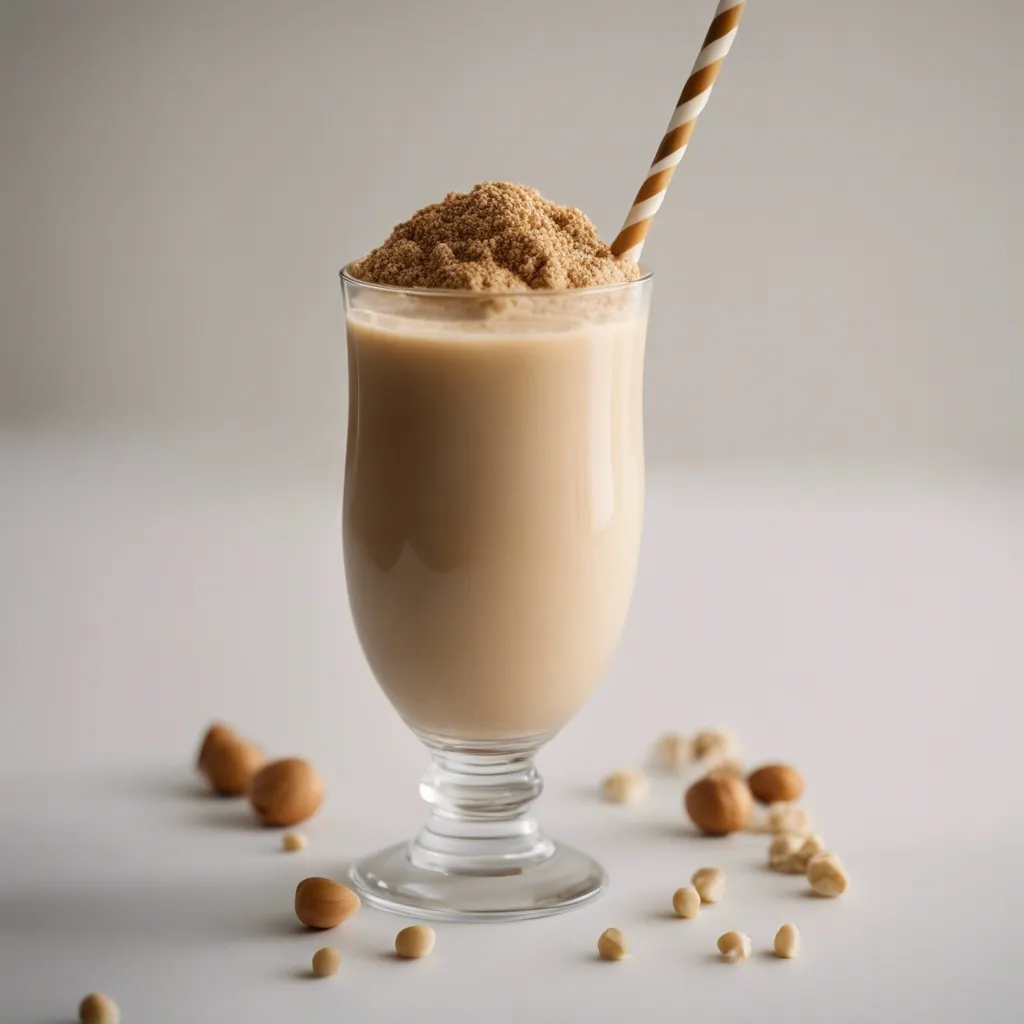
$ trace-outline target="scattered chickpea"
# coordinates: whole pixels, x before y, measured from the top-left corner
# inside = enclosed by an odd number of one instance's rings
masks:
[[[657,741],[654,751],[654,762],[661,770],[677,774],[681,774],[693,758],[692,745],[686,737],[677,732],[671,732],[664,735]]]
[[[824,852],[812,857],[807,867],[807,878],[812,890],[819,895],[830,898],[840,897],[847,889],[849,885],[849,877],[837,855],[831,852]]]
[[[94,992],[84,996],[79,1006],[79,1018],[80,1024],[120,1024],[120,1011],[116,1003],[104,993]]]
[[[413,925],[399,931],[395,939],[395,951],[398,956],[405,959],[416,959],[429,956],[434,948],[436,937],[434,930],[430,926],[422,925]]]
[[[699,895],[702,903],[712,904],[718,902],[724,894],[726,879],[724,871],[715,867],[705,867],[697,870],[693,875],[691,881],[693,886]]]
[[[605,960],[618,961],[628,956],[630,952],[628,942],[624,934],[620,929],[612,927],[605,930],[598,939],[597,947],[600,957]]]
[[[328,977],[338,972],[341,960],[340,952],[335,948],[325,947],[316,951],[312,959],[312,970],[317,977]]]
[[[614,772],[603,780],[601,787],[601,794],[603,799],[608,802],[620,804],[630,804],[640,801],[648,795],[650,786],[648,778],[640,771],[635,769],[623,769]]]
[[[286,852],[298,852],[304,849],[307,845],[307,839],[302,833],[286,833],[282,838],[282,849]]]
[[[799,953],[800,941],[800,934],[795,925],[787,923],[782,926],[777,933],[774,940],[774,950],[776,955],[781,958],[788,959],[797,957]]]
[[[750,956],[752,945],[750,937],[738,931],[731,931],[721,935],[717,941],[717,946],[723,958],[730,963],[737,963],[747,960]]]
[[[694,886],[686,886],[676,890],[672,899],[673,908],[678,917],[690,919],[699,916],[702,898]]]

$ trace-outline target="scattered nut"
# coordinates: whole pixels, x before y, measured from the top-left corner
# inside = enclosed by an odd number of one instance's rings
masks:
[[[282,849],[286,852],[298,852],[306,848],[307,842],[305,835],[298,833],[287,833],[282,836]]]
[[[87,994],[81,1001],[78,1010],[80,1024],[120,1024],[120,1011],[116,1003],[107,995],[97,992]]]
[[[676,774],[681,773],[693,758],[691,742],[684,736],[677,732],[671,732],[662,736],[657,742],[654,749],[654,762],[661,770]]]
[[[340,967],[341,957],[339,950],[327,946],[316,951],[312,959],[312,970],[317,977],[327,977],[337,973]]]
[[[747,781],[755,799],[764,804],[773,804],[779,802],[794,802],[800,798],[804,790],[804,781],[802,776],[796,769],[784,764],[770,764],[762,767],[751,773]]]
[[[692,755],[695,760],[708,761],[716,763],[740,758],[741,750],[738,742],[733,735],[725,731],[717,729],[706,729],[697,733],[692,742]]]
[[[416,959],[428,956],[433,950],[436,938],[434,930],[430,927],[425,925],[413,925],[399,931],[395,939],[395,951],[398,956],[407,959]]]
[[[256,774],[266,762],[266,756],[258,746],[245,740],[238,739],[224,741],[213,746],[207,757],[205,774],[213,789],[219,794],[229,796],[240,796],[244,794]]]
[[[725,872],[719,868],[713,867],[705,867],[697,870],[693,875],[691,881],[693,886],[699,895],[702,903],[712,904],[718,902],[724,894],[726,879]]]
[[[750,956],[752,945],[750,937],[738,931],[730,931],[720,936],[716,942],[723,959],[730,963],[736,963],[747,960]]]
[[[634,769],[616,770],[602,781],[601,794],[604,801],[621,804],[629,804],[637,802],[643,799],[648,795],[650,787],[649,780],[641,771]]]
[[[708,772],[708,775],[735,779],[741,781],[746,782],[746,772],[742,763],[738,760],[733,759],[724,761]]]
[[[676,890],[672,899],[673,908],[678,917],[690,919],[694,918],[699,915],[702,899],[696,888],[692,886],[686,886]]]
[[[249,790],[249,799],[256,814],[265,825],[276,826],[287,826],[296,824],[307,819],[317,812],[322,802],[324,790],[323,782],[318,772],[307,762],[298,758],[289,758],[266,765],[253,777]]]
[[[782,926],[777,933],[774,940],[774,951],[778,957],[787,959],[798,957],[800,942],[799,932],[795,925],[786,923]]]
[[[303,924],[311,928],[320,929],[333,928],[354,915],[360,907],[360,899],[355,892],[338,882],[323,877],[310,877],[301,881],[296,888],[294,903],[296,915]]]
[[[209,727],[202,740],[196,760],[196,768],[205,774],[204,765],[212,746],[230,739],[233,740],[239,738],[233,729],[222,723],[216,722]]]
[[[812,830],[812,823],[809,813],[805,809],[788,802],[777,802],[770,805],[764,819],[755,825],[755,830],[776,834],[789,833],[801,836],[808,836]]]
[[[605,960],[616,961],[628,957],[630,952],[628,942],[624,934],[620,929],[613,927],[605,930],[598,939],[597,947],[600,957]]]
[[[685,808],[694,824],[707,835],[721,836],[744,829],[750,820],[754,802],[746,783],[730,777],[711,774],[697,781],[686,791],[684,801]]]
[[[210,727],[204,737],[197,759],[198,767],[216,793],[227,796],[238,796],[244,793],[254,775],[267,760],[260,748],[239,736],[227,726],[217,723]]]
[[[807,879],[813,891],[820,896],[831,898],[839,897],[847,890],[849,883],[849,877],[836,854],[832,852],[823,852],[812,857],[807,867]]]
[[[820,836],[815,834],[807,837],[792,858],[794,873],[805,874],[812,858],[825,851],[825,846]]]
[[[806,863],[799,867],[796,858],[798,853],[802,847],[802,841],[800,837],[789,833],[782,833],[774,837],[769,848],[769,866],[774,870],[782,873],[799,874],[804,874],[806,870]]]

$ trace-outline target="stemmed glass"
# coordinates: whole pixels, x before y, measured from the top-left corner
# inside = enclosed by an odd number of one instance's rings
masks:
[[[530,811],[543,786],[533,756],[582,706],[602,678],[617,645],[631,599],[642,530],[644,483],[642,413],[643,365],[651,275],[626,284],[560,291],[499,294],[394,288],[362,282],[343,270],[350,390],[343,524],[346,579],[356,629],[375,678],[398,712],[430,751],[431,763],[419,786],[430,812],[418,836],[360,859],[351,870],[352,881],[368,903],[427,919],[507,919],[548,915],[590,900],[603,889],[606,873],[591,857],[545,835]]]

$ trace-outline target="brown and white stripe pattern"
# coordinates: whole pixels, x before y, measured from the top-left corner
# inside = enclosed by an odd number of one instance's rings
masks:
[[[643,184],[637,194],[622,229],[610,247],[614,254],[632,262],[639,262],[640,255],[653,218],[661,204],[676,167],[684,154],[697,119],[707,103],[722,64],[732,45],[745,4],[745,0],[720,0],[717,9],[691,73],[685,84],[672,117]]]

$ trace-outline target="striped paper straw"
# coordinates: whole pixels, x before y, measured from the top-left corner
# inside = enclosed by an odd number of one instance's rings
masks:
[[[654,216],[661,204],[676,167],[683,157],[698,117],[707,103],[722,64],[732,45],[745,4],[745,0],[720,0],[713,20],[646,177],[635,198],[621,230],[611,246],[612,253],[624,259],[639,263],[640,255]]]

